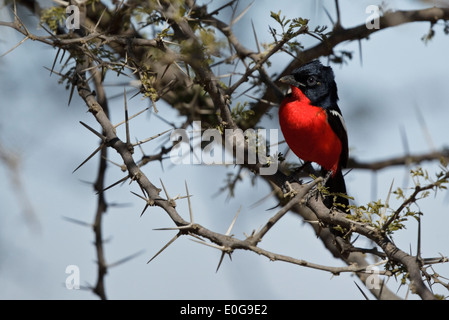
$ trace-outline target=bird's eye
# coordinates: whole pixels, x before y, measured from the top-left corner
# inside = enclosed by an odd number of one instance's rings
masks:
[[[307,85],[310,87],[312,87],[316,85],[317,84],[317,80],[315,76],[309,76],[307,79]]]

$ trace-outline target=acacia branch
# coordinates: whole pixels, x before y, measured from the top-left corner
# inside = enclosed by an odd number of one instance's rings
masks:
[[[413,164],[419,164],[426,161],[432,161],[444,159],[449,159],[449,149],[445,148],[440,151],[434,151],[427,153],[394,157],[387,159],[378,161],[370,162],[363,162],[358,160],[354,158],[349,159],[347,167],[357,169],[365,169],[375,171],[390,167],[399,166],[405,166]]]
[[[434,295],[424,284],[420,270],[422,266],[418,258],[410,255],[401,250],[392,243],[385,234],[365,223],[356,222],[346,218],[346,214],[339,211],[330,211],[322,202],[310,197],[308,204],[320,221],[322,221],[328,224],[339,225],[356,233],[362,235],[376,243],[385,253],[390,260],[406,267],[411,281],[411,289],[413,293],[417,293],[422,299],[435,299]]]
[[[97,282],[92,291],[99,296],[103,300],[107,299],[105,287],[105,276],[108,270],[105,255],[104,253],[102,223],[104,214],[107,210],[107,203],[105,199],[105,195],[102,191],[105,187],[105,181],[107,165],[107,149],[102,143],[103,147],[101,149],[99,162],[98,175],[95,183],[94,184],[94,188],[98,195],[97,208],[93,225],[93,229],[95,236],[95,244],[97,255],[97,263],[98,267],[97,278]],[[97,69],[93,70],[94,75],[93,75],[98,101],[107,116],[109,115],[109,110],[106,95],[101,80],[101,76]]]
[[[387,230],[391,223],[397,219],[404,208],[405,208],[412,203],[415,203],[417,200],[417,196],[424,191],[440,187],[443,183],[447,183],[447,179],[449,178],[449,172],[447,172],[442,176],[435,182],[424,186],[416,185],[413,192],[400,206],[391,216],[382,227],[382,228],[384,232]]]

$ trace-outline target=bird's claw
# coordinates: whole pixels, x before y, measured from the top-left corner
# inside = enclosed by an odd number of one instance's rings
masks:
[[[297,194],[297,191],[292,187],[290,182],[287,180],[282,187],[282,190],[284,198],[293,197]]]
[[[297,186],[295,189],[295,184],[298,185],[302,185],[302,180],[298,180],[292,177],[289,177],[284,183],[282,187],[282,191],[284,195],[284,198],[290,197],[294,197],[297,193],[298,195],[298,191]]]

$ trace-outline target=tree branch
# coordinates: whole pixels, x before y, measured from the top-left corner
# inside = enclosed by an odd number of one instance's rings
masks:
[[[422,266],[417,258],[406,253],[401,250],[392,243],[385,234],[383,234],[374,228],[364,223],[356,222],[346,218],[346,216],[343,212],[335,211],[328,212],[329,210],[322,202],[318,201],[312,197],[309,200],[308,205],[320,220],[328,224],[339,225],[344,228],[351,230],[356,233],[364,236],[371,240],[381,247],[389,259],[406,267],[411,281],[411,289],[413,293],[417,293],[422,299],[435,299],[433,294],[425,285],[421,277],[420,269]]]
[[[347,167],[357,169],[365,169],[375,171],[390,167],[399,166],[405,166],[413,164],[419,164],[426,161],[432,161],[444,159],[449,159],[449,148],[444,148],[440,151],[434,151],[427,153],[412,155],[401,156],[374,162],[363,162],[359,161],[354,158],[349,159]]]

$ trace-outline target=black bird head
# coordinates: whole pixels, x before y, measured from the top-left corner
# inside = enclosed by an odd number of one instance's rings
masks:
[[[337,88],[334,78],[334,74],[331,67],[323,66],[318,60],[314,60],[294,70],[292,74],[281,78],[280,81],[291,85],[300,89],[303,93],[311,102],[314,105],[320,106],[324,108],[330,107],[336,105],[338,99]]]

